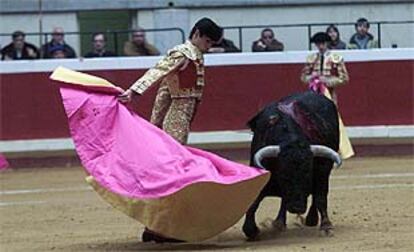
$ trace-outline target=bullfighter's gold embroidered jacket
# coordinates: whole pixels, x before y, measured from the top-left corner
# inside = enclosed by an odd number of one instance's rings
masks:
[[[315,53],[308,56],[306,60],[306,64],[302,71],[301,78],[302,82],[308,84],[314,76],[324,76],[326,79],[326,84],[331,95],[335,103],[337,99],[335,89],[338,86],[346,84],[349,80],[348,73],[342,56],[328,51],[324,55],[324,59],[321,67],[321,53]]]
[[[132,85],[131,89],[137,93],[142,94],[151,86],[158,83],[161,85],[167,85],[171,95],[171,98],[195,98],[200,100],[202,95],[204,84],[205,86],[204,73],[204,61],[202,52],[188,40],[183,44],[179,45],[168,51],[167,55],[152,68],[148,70],[145,74]]]

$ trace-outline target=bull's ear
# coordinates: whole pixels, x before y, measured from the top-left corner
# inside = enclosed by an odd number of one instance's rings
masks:
[[[255,130],[257,126],[257,122],[262,113],[262,111],[258,113],[252,118],[247,122],[247,127],[248,127],[253,131]]]
[[[247,122],[247,127],[249,127],[253,132],[256,128],[257,120],[257,115],[251,119]]]

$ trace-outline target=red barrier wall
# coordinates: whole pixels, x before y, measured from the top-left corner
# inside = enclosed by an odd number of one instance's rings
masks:
[[[207,67],[206,74],[207,84],[204,97],[193,125],[193,131],[230,130],[244,129],[247,121],[262,107],[269,102],[298,91],[306,89],[299,81],[299,77],[303,64],[283,64],[276,64],[213,66]],[[355,126],[382,125],[410,125],[414,123],[413,102],[413,80],[414,60],[394,60],[392,61],[364,62],[351,62],[347,64],[351,80],[347,85],[338,89],[340,111],[346,125]],[[48,79],[50,72],[37,72],[33,73],[4,73],[0,75],[1,122],[0,135],[0,140],[52,138],[68,137],[69,133],[64,112],[61,104],[57,83]],[[99,71],[84,71],[89,73],[103,77],[126,88],[143,74],[144,70],[101,70]],[[155,86],[137,102],[132,104],[140,114],[148,118],[156,90]]]

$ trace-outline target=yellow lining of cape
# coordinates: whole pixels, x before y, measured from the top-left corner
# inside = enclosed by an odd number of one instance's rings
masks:
[[[61,67],[56,68],[52,74],[51,73],[50,79],[67,83],[73,84],[77,84],[89,86],[110,87],[116,87],[115,85],[106,80],[105,79],[88,74],[75,71],[66,68],[59,66]]]
[[[339,148],[339,153],[342,159],[346,159],[351,157],[355,154],[352,146],[348,136],[346,132],[346,130],[338,110],[339,128],[340,137]],[[328,90],[329,89],[325,89],[324,94],[325,96],[331,100],[332,100],[332,98]]]
[[[228,185],[209,182],[201,182],[189,185],[179,191],[167,196],[155,199],[133,199],[116,194],[101,186],[92,176],[88,176],[86,180],[96,191],[101,197],[115,208],[121,211],[140,222],[150,229],[166,236],[191,242],[196,241],[202,241],[220,233],[238,222],[245,213],[270,178],[270,173],[266,173],[251,179]]]

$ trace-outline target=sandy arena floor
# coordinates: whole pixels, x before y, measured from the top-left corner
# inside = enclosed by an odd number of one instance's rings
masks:
[[[343,167],[334,171],[331,181],[330,205],[329,212],[335,228],[333,237],[323,237],[317,228],[301,227],[293,215],[289,215],[288,228],[285,232],[277,233],[268,230],[262,233],[262,240],[255,242],[246,242],[241,229],[242,220],[227,231],[205,242],[193,244],[142,244],[137,236],[143,229],[142,225],[114,209],[99,198],[97,194],[86,185],[82,168],[29,169],[11,170],[0,173],[1,192],[0,197],[1,251],[156,251],[160,250],[189,251],[195,250],[210,251],[222,250],[233,251],[365,251],[414,251],[414,157],[405,157],[386,158],[355,158],[345,162]],[[266,223],[277,214],[279,199],[269,198],[263,202],[258,214],[258,221]]]

